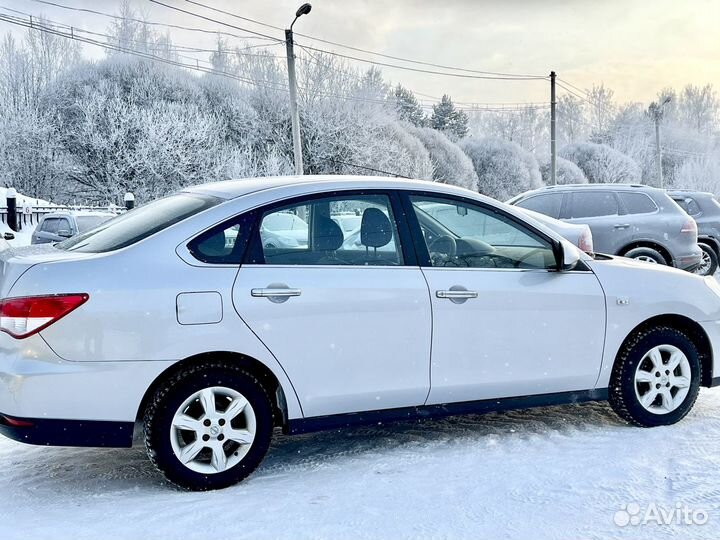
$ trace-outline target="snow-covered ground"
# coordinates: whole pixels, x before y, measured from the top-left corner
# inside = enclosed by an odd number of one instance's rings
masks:
[[[572,539],[641,538],[720,538],[720,390],[702,390],[694,412],[676,426],[651,429],[632,428],[620,422],[605,404],[587,404],[314,434],[295,437],[278,436],[261,468],[243,484],[215,493],[185,493],[165,484],[147,461],[141,446],[130,450],[39,448],[0,439],[0,536],[3,540],[64,539],[246,538],[329,539],[362,538]],[[704,525],[615,525],[616,513],[632,503],[639,505],[640,517],[651,507],[671,513],[679,506],[707,513]],[[619,523],[630,516],[620,513]]]

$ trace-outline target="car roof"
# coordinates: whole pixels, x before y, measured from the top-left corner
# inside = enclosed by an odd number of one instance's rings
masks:
[[[232,199],[252,193],[271,189],[301,185],[321,185],[328,189],[406,189],[422,191],[441,191],[447,193],[456,193],[460,195],[467,195],[468,190],[454,186],[431,181],[400,178],[373,176],[339,175],[304,175],[302,176],[289,176],[236,179],[198,185],[186,188],[182,192],[210,194],[225,199]]]
[[[683,196],[706,197],[714,197],[714,193],[696,190],[686,189],[668,189],[667,192],[672,196]]]
[[[587,184],[567,184],[546,186],[525,192],[514,197],[508,201],[512,204],[524,199],[531,195],[555,192],[565,192],[589,189],[597,190],[618,191],[642,191],[648,193],[665,193],[665,190],[642,184],[610,183],[591,183]]]
[[[70,216],[75,217],[96,216],[101,217],[110,216],[114,216],[113,212],[103,211],[72,210],[64,210],[60,211],[56,211],[47,213],[43,215],[43,218],[52,217],[65,217]]]

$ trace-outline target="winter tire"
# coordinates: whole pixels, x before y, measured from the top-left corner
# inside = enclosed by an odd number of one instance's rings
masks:
[[[700,265],[695,269],[694,273],[703,276],[713,275],[717,271],[718,265],[718,256],[710,245],[703,243],[698,244],[702,251],[702,259]]]
[[[144,418],[145,444],[150,461],[173,483],[189,490],[210,490],[224,488],[243,480],[260,464],[268,449],[273,431],[273,411],[269,396],[256,377],[241,367],[219,362],[211,364],[192,366],[182,370],[169,379],[157,389],[146,411]]]
[[[694,405],[700,387],[700,362],[697,347],[682,331],[668,327],[656,327],[637,333],[629,339],[620,351],[613,369],[609,391],[609,402],[618,415],[629,422],[642,427],[650,427],[674,424],[684,417]]]
[[[668,263],[664,257],[657,251],[651,248],[643,247],[639,247],[630,250],[624,254],[624,257],[630,258],[653,264],[667,265]]]

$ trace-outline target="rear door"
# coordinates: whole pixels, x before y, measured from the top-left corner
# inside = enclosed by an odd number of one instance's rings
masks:
[[[427,285],[415,257],[405,222],[395,218],[402,215],[396,195],[390,192],[347,192],[300,198],[260,210],[245,260],[239,271],[233,292],[236,311],[276,357],[293,383],[306,417],[422,405],[428,395],[431,336],[431,316]],[[333,217],[349,211],[361,215],[360,242],[346,242],[345,233]],[[282,239],[283,229],[274,229],[275,239],[271,243],[264,232],[284,215],[295,216],[306,224],[303,237],[298,236],[298,227]]]
[[[587,224],[591,229],[595,251],[600,253],[615,254],[623,247],[631,242],[633,234],[632,223],[621,214],[621,209],[615,192],[608,190],[593,190],[589,188],[584,188],[569,194],[569,199],[563,220],[573,223]]]

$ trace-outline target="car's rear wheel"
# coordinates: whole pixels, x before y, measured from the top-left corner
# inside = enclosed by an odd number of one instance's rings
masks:
[[[709,244],[700,243],[698,244],[702,251],[702,257],[700,265],[694,270],[694,273],[703,276],[712,275],[717,271],[718,265],[718,256]]]
[[[210,365],[192,366],[177,373],[158,388],[145,413],[144,424],[146,449],[151,460],[171,482],[184,488],[195,490],[207,490],[223,488],[239,482],[251,473],[261,462],[269,446],[273,427],[272,405],[265,389],[254,375],[232,364],[217,363]]]
[[[609,391],[610,404],[617,414],[626,420],[638,426],[649,427],[676,423],[690,411],[698,395],[700,380],[700,361],[697,347],[689,337],[679,330],[668,327],[655,327],[638,333],[631,337],[619,353],[613,370]]]
[[[646,247],[639,247],[630,250],[624,254],[625,257],[653,264],[658,264],[667,265],[668,263],[663,255],[656,250]]]

